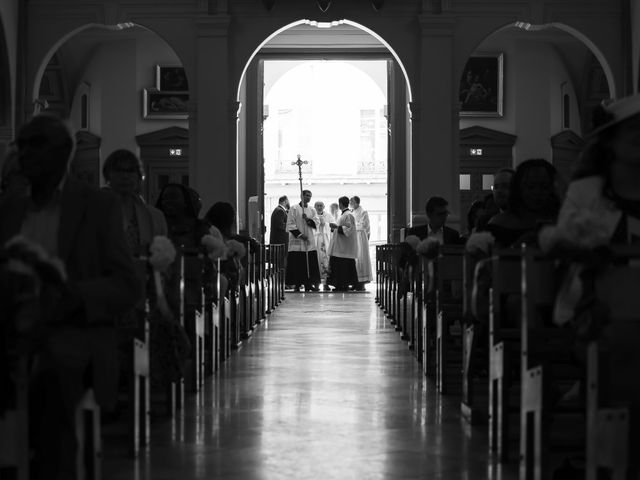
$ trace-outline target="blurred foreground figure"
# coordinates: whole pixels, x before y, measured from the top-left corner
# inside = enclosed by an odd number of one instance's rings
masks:
[[[34,452],[32,479],[76,479],[75,457],[77,447],[74,418],[75,408],[86,389],[92,388],[100,406],[108,410],[114,407],[117,394],[117,358],[114,319],[133,307],[142,293],[134,268],[131,251],[124,233],[122,211],[118,200],[111,192],[99,191],[68,176],[68,167],[75,150],[74,137],[65,123],[55,116],[39,114],[20,128],[16,141],[20,170],[29,183],[28,195],[10,196],[0,201],[0,246],[6,248],[17,242],[26,245],[25,250],[40,252],[38,257],[59,267],[64,282],[46,310],[47,315],[37,315],[31,328],[38,331],[39,342],[30,376],[30,441]]]

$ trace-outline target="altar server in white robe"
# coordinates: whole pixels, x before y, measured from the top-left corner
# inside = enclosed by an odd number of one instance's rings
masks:
[[[332,233],[330,229],[330,224],[335,222],[335,217],[326,211],[324,203],[321,201],[316,201],[314,205],[318,218],[317,230],[315,232],[316,243],[318,258],[321,280],[323,284],[322,286],[323,290],[328,290],[326,282],[329,269],[329,250]]]
[[[303,190],[300,203],[291,205],[287,219],[287,229],[289,233],[289,241],[286,271],[286,284],[294,286],[294,291],[300,291],[300,287],[304,285],[306,291],[319,291],[317,286],[320,282],[320,276],[315,235],[319,221],[314,208],[309,206],[312,195],[310,190]]]
[[[345,196],[339,198],[339,206],[342,212],[337,222],[330,224],[333,235],[330,246],[330,272],[327,282],[330,285],[334,286],[334,291],[347,291],[350,285],[356,285],[358,281],[358,277],[356,267],[357,245],[356,232],[356,222],[354,217],[349,210],[349,198]]]
[[[358,281],[354,288],[357,291],[365,291],[364,285],[372,280],[371,263],[369,249],[370,227],[368,212],[360,206],[360,198],[354,195],[350,200],[351,209],[356,222],[357,240],[357,249],[356,267],[358,275]]]

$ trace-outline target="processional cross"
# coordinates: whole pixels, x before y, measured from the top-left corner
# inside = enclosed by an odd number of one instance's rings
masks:
[[[300,197],[302,206],[302,216],[305,223],[307,218],[304,210],[306,207],[303,194],[302,177],[302,171],[301,169],[303,164],[308,164],[308,161],[301,161],[301,156],[299,153],[297,156],[297,161],[290,164],[297,165],[299,172],[300,193]],[[306,265],[307,279],[310,273],[309,269],[308,248],[306,241],[305,242]]]
[[[301,160],[301,156],[299,153],[297,156],[297,160],[298,161],[290,163],[293,165],[297,165],[299,172],[299,179],[300,187],[301,201],[304,202],[304,200],[302,197],[303,192],[302,181],[302,177],[301,168],[303,164],[308,164],[307,160],[306,162]],[[303,207],[306,206],[303,203]]]

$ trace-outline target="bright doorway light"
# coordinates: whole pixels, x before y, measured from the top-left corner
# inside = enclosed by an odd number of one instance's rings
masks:
[[[368,211],[371,223],[371,244],[385,243],[387,238],[387,159],[388,153],[387,102],[387,60],[270,60],[264,62],[264,88],[263,129],[265,192],[265,213],[270,214],[281,195],[287,195],[292,203],[299,201],[300,191],[297,166],[293,165],[299,153],[307,164],[302,167],[303,187],[313,191],[312,203],[319,200],[325,204],[326,210],[342,195],[360,197],[362,206]],[[264,222],[269,229],[268,217]]]

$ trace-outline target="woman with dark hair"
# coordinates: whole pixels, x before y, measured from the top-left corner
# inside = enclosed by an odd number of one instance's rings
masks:
[[[204,221],[218,229],[222,235],[225,242],[232,240],[239,242],[245,247],[249,244],[249,248],[252,253],[255,253],[259,243],[254,239],[248,236],[235,233],[234,228],[236,221],[236,213],[234,208],[229,202],[217,202],[209,208],[204,217]],[[232,258],[225,260],[221,263],[221,272],[226,277],[229,282],[229,289],[233,291],[237,286],[240,279],[242,267],[246,267],[246,255],[236,261]]]
[[[537,231],[541,226],[555,221],[561,200],[558,190],[558,178],[556,168],[544,159],[529,159],[518,165],[511,181],[509,197],[509,210],[496,215],[488,222],[487,229],[495,237],[496,245],[502,247],[517,246],[520,242],[533,243],[537,240]]]
[[[173,242],[176,248],[200,248],[200,242],[202,237],[207,231],[207,227],[206,223],[198,219],[198,206],[196,197],[193,194],[191,189],[181,184],[175,183],[169,183],[162,188],[158,196],[156,207],[163,212],[168,226],[168,236]]]
[[[485,213],[485,199],[479,199],[472,202],[467,212],[466,219],[467,220],[466,227],[466,233],[460,236],[466,239],[468,239],[473,233],[477,231],[478,222]]]

